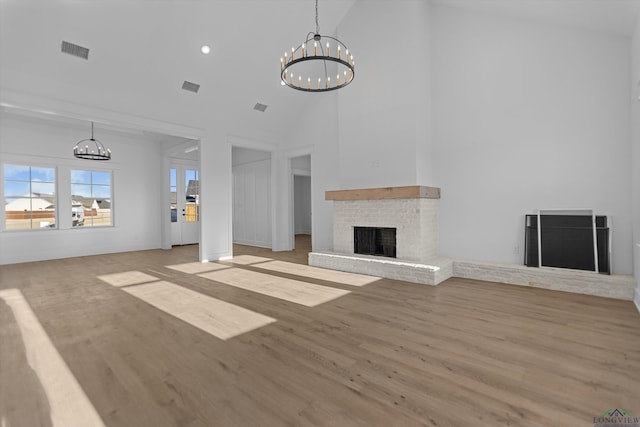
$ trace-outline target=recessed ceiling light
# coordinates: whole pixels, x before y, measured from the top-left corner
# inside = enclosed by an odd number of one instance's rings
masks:
[[[211,50],[210,46],[206,45],[202,45],[200,49],[201,53],[205,55],[209,54]]]

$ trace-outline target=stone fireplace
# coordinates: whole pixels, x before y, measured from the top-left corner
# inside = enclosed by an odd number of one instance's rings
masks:
[[[594,272],[569,269],[545,268],[531,268],[521,264],[509,264],[485,261],[444,258],[438,255],[438,213],[440,192],[438,188],[419,186],[333,191],[326,191],[325,199],[334,201],[333,227],[334,251],[314,252],[309,253],[309,265],[336,270],[429,285],[436,285],[451,277],[455,277],[559,290],[626,300],[632,300],[636,284],[632,275],[602,275]],[[354,251],[354,231],[357,227],[380,229],[395,229],[395,257],[384,256],[385,249],[389,254],[388,243],[380,243],[382,255],[361,255]]]
[[[438,207],[440,195],[440,188],[421,186],[407,186],[351,190],[329,191],[325,192],[325,199],[334,201],[333,220],[333,235],[334,247],[332,252],[310,253],[309,258],[310,265],[345,271],[355,272],[427,284],[436,284],[449,277],[446,272],[451,270],[450,261],[438,258]],[[388,243],[381,249],[382,253],[375,255],[358,254],[356,239],[370,240],[372,235],[358,236],[362,228],[378,230],[394,230],[395,243],[393,249],[393,256],[389,255],[390,251]],[[378,238],[382,241],[382,232]],[[384,244],[378,243],[378,248]]]

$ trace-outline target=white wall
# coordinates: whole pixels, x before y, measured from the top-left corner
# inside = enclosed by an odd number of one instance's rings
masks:
[[[76,159],[71,155],[74,143],[90,136],[90,125],[64,124],[34,118],[11,115],[0,110],[0,161],[27,165],[34,163],[58,167],[59,227],[70,227],[69,221],[63,220],[59,217],[67,212],[63,204],[70,194],[68,173],[70,169],[107,169],[113,171],[113,209],[114,227],[17,231],[0,233],[0,264],[82,256],[114,252],[148,249],[160,247],[161,234],[160,209],[166,209],[162,205],[161,188],[161,147],[139,135],[117,132],[105,132],[96,124],[95,136],[114,152],[111,162],[93,162]]]
[[[332,224],[333,206],[332,201],[325,201],[325,191],[340,189],[340,170],[338,144],[338,103],[339,91],[317,94],[300,93],[295,95],[311,97],[305,115],[292,129],[282,151],[288,158],[293,159],[310,153],[311,161],[312,246],[313,251],[331,250],[333,246],[333,228]],[[283,196],[288,193],[284,190],[291,189],[290,194],[293,194],[291,174],[290,170],[278,176],[278,185]],[[292,212],[288,208],[287,202],[284,198],[277,206],[277,215],[283,218],[283,224],[293,224],[293,218],[289,218]],[[343,90],[349,91],[355,82]],[[285,232],[286,228],[280,227],[280,233]],[[291,235],[291,246],[293,240]]]
[[[632,125],[632,189],[631,196],[632,200],[633,234],[633,246],[634,262],[633,271],[638,286],[636,289],[634,301],[640,311],[640,17],[638,18],[632,43],[632,64],[631,87],[632,98],[631,101]]]
[[[268,151],[257,150],[240,147],[232,147],[232,166],[247,164],[271,159],[271,153]]]
[[[626,275],[632,272],[631,209],[629,194],[631,190],[629,101],[630,41],[626,38],[513,18],[497,17],[439,6],[433,9],[433,119],[436,183],[442,190],[440,217],[440,251],[443,256],[516,263],[523,263],[524,215],[540,208],[593,208],[600,214],[610,215],[613,223],[613,272]]]
[[[232,232],[232,148],[223,130],[213,127],[200,141],[200,170],[201,186],[200,190],[201,220],[201,232],[199,250],[199,257],[201,261],[211,261],[231,257],[233,253]]]
[[[332,202],[324,199],[325,191],[349,188],[417,184],[429,185],[432,176],[430,131],[428,116],[428,88],[429,82],[428,55],[423,53],[429,50],[428,35],[425,26],[428,16],[428,2],[416,0],[402,0],[391,2],[372,2],[358,1],[345,18],[338,29],[338,36],[353,51],[356,64],[356,79],[348,87],[340,91],[314,95],[309,99],[304,117],[293,127],[283,148],[284,153],[307,149],[311,151],[312,219],[313,251],[331,250],[333,246]],[[402,70],[391,70],[379,65],[382,51],[390,52],[409,59],[412,65]],[[286,188],[291,177],[281,176],[278,182],[279,188]],[[362,28],[378,28],[379,31],[361,31]],[[283,217],[290,214],[281,210],[278,215]],[[416,156],[416,151],[427,154],[423,157]],[[390,73],[395,73],[392,79],[388,79]]]
[[[302,175],[310,175],[311,171],[311,155],[305,155],[297,157],[291,159],[291,167],[294,173],[298,173]]]
[[[346,43],[353,52],[356,65],[354,82],[339,93],[340,184],[342,189],[395,186],[400,185],[432,185],[431,132],[429,128],[429,94],[430,72],[429,66],[430,46],[428,28],[430,6],[428,2],[417,0],[400,0],[392,2],[357,1],[339,27],[339,38]]]
[[[313,152],[314,226],[321,226],[330,233],[314,233],[314,250],[330,249],[331,203],[323,200],[325,190],[415,184],[440,186],[442,190],[440,217],[440,251],[442,255],[521,264],[523,260],[524,215],[539,208],[590,207],[611,217],[613,224],[613,272],[631,273],[631,208],[628,195],[631,191],[629,99],[630,42],[622,37],[507,17],[495,17],[417,1],[405,0],[394,2],[357,1],[338,28],[338,36],[352,49],[356,62],[356,80],[347,88],[337,92],[337,139],[321,138],[316,131],[331,133],[331,120],[315,97],[309,103],[307,121],[294,130],[286,148],[311,144],[314,150],[322,149],[323,157]],[[381,58],[388,52],[408,62],[401,70],[385,67]],[[372,32],[362,32],[360,28],[377,28]]]

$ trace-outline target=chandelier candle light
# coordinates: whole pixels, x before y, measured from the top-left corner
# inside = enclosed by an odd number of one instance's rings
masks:
[[[284,56],[280,58],[281,72],[281,84],[297,90],[309,92],[324,92],[339,89],[351,83],[354,77],[355,62],[351,53],[344,43],[336,38],[320,34],[318,19],[318,0],[316,0],[316,31],[308,33],[304,42],[296,48],[292,47],[291,52],[285,51]],[[315,83],[317,77],[317,86],[312,84],[312,79]],[[331,55],[332,51],[336,54]]]
[[[91,138],[82,140],[77,143],[76,144],[73,149],[74,156],[77,158],[92,160],[111,160],[111,149],[105,149],[104,145],[98,140],[94,138],[94,123],[91,121]]]

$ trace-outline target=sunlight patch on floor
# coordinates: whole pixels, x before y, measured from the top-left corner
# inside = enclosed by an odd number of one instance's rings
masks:
[[[166,266],[166,267],[174,270],[189,274],[195,274],[224,269],[230,268],[230,266],[220,264],[213,262],[199,263],[201,262],[192,262],[188,263]]]
[[[188,323],[222,340],[226,340],[277,321],[272,318],[191,290],[165,281],[156,282],[123,288],[124,291],[159,309],[164,312]]]
[[[239,255],[232,258],[223,262],[228,263],[242,265],[248,265],[265,262],[274,260],[271,258],[262,257],[251,255]]]
[[[53,426],[77,427],[99,427],[104,425],[96,410],[57,350],[21,292],[15,289],[0,290],[0,296],[11,308],[22,336],[29,365],[36,374],[47,397],[50,408],[50,415]]]
[[[263,273],[240,269],[230,269],[201,274],[199,276],[218,282],[284,300],[311,307],[330,301],[350,293],[350,291],[294,280]]]
[[[370,276],[327,269],[282,261],[269,261],[256,266],[256,268],[279,272],[301,276],[353,286],[364,286],[381,279],[378,277]]]
[[[99,279],[113,286],[120,287],[134,285],[151,282],[158,280],[158,278],[148,274],[138,271],[126,271],[128,272],[115,273],[106,275],[98,276]]]

